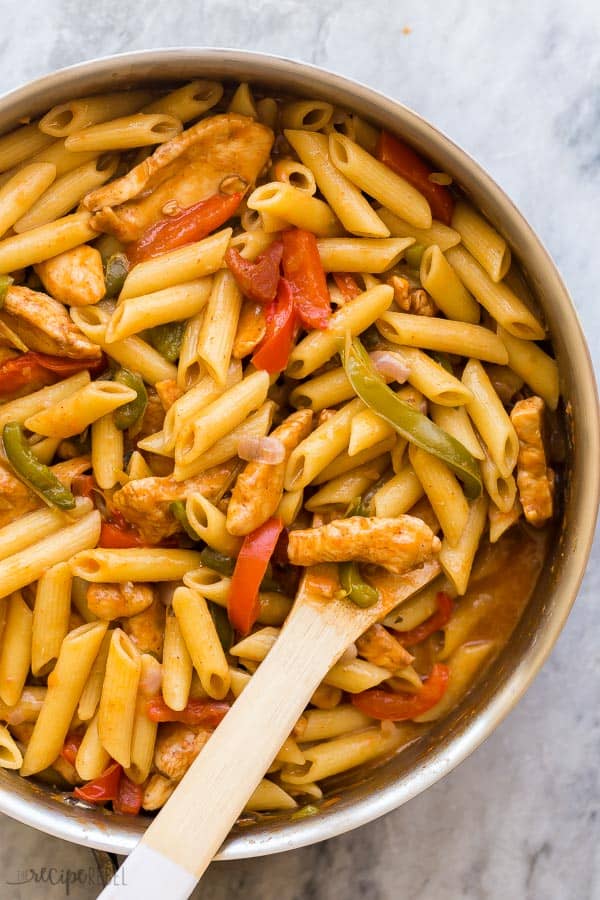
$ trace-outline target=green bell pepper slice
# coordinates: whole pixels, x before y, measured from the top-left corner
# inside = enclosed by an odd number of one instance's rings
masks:
[[[133,400],[121,407],[117,408],[113,414],[116,427],[121,430],[125,430],[135,425],[140,421],[144,414],[148,403],[148,396],[143,380],[140,375],[124,368],[120,368],[116,373],[114,377],[115,381],[128,387],[136,391],[137,397]]]
[[[345,372],[357,395],[366,405],[384,419],[405,439],[443,461],[463,482],[466,496],[472,500],[481,495],[482,485],[481,473],[478,462],[461,443],[441,429],[425,416],[397,397],[376,372],[366,351],[359,339],[354,337],[348,347],[342,346],[340,350]]]
[[[39,461],[32,452],[25,438],[22,426],[17,422],[10,422],[3,427],[2,437],[6,456],[11,466],[19,477],[50,504],[64,510],[73,509],[76,504],[74,496],[60,481],[50,468]]]
[[[150,344],[166,359],[170,362],[176,362],[180,355],[185,329],[185,322],[177,321],[156,326],[150,330],[149,335]]]

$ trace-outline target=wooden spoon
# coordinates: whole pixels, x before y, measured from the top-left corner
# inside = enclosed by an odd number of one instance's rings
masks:
[[[419,568],[392,578],[386,574],[378,603],[364,610],[346,599],[325,599],[318,586],[325,580],[331,582],[330,567],[321,565],[307,571],[291,612],[276,643],[207,743],[159,814],[150,824],[141,840],[100,896],[106,900],[155,900],[188,898],[267,770],[321,681],[351,643],[398,604],[423,587],[439,574],[440,566],[434,559]]]

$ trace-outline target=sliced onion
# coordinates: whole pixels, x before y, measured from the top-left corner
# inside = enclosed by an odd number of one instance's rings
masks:
[[[400,355],[392,351],[386,350],[370,352],[370,358],[377,372],[387,378],[402,384],[406,382],[410,374],[410,370]]]
[[[352,642],[346,649],[338,661],[338,663],[342,664],[351,663],[356,659],[358,654],[356,644]]]
[[[241,438],[238,445],[238,456],[243,459],[249,461],[255,461],[270,465],[276,465],[282,462],[285,458],[285,448],[281,440],[275,437],[259,437],[248,435]]]

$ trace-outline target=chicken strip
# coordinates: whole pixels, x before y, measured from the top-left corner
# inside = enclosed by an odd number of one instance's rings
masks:
[[[60,302],[76,307],[86,306],[97,303],[104,297],[106,290],[102,259],[99,250],[84,244],[67,251],[34,266],[35,270],[49,294]]]
[[[374,624],[356,642],[358,655],[380,667],[386,668],[393,672],[411,664],[414,658],[385,627],[379,624]]]
[[[154,595],[152,588],[149,584],[128,582],[122,583],[89,583],[87,590],[87,604],[90,611],[100,619],[109,621],[117,618],[134,616],[146,610],[153,603]]]
[[[277,464],[269,464],[251,460],[237,479],[233,489],[227,512],[226,528],[233,535],[247,535],[272,516],[282,498],[285,472],[289,457],[293,449],[310,433],[313,415],[311,409],[303,409],[292,414],[269,435],[280,440],[285,450],[284,460]]]
[[[26,287],[13,285],[8,289],[0,315],[0,319],[14,331],[29,349],[51,355],[80,359],[98,359],[102,356],[100,347],[88,339],[71,320],[65,308],[61,303],[42,292],[33,291]]]
[[[394,518],[381,518],[356,516],[337,520],[317,528],[289,531],[288,557],[291,564],[303,566],[310,566],[323,562],[340,562],[353,560],[379,565],[396,574],[401,574],[426,561],[441,550],[441,542],[422,520],[404,514]]]
[[[149,543],[154,544],[180,531],[181,527],[168,508],[172,502],[186,499],[192,492],[199,492],[213,502],[227,483],[236,465],[233,461],[208,470],[199,475],[182,482],[176,482],[173,476],[159,477],[149,477],[130,481],[114,494],[112,498],[113,507],[131,524],[138,528],[143,538]]]
[[[179,781],[183,776],[196,758],[213,732],[197,726],[190,726],[178,723],[169,723],[161,726],[158,733],[155,747],[154,762],[155,766],[160,773],[175,781]]]
[[[112,233],[124,242],[136,241],[145,230],[163,217],[163,208],[170,202],[184,208],[219,193],[220,187],[226,179],[236,176],[247,186],[252,186],[267,162],[273,141],[273,133],[269,128],[247,117],[229,113],[204,119],[156,149],[154,153],[122,177],[90,193],[84,198],[83,206],[95,213],[90,223],[97,230]]]
[[[13,523],[24,514],[37,508],[42,505],[37,496],[22,482],[2,463],[0,463],[0,527]]]
[[[122,629],[131,639],[140,653],[148,653],[160,660],[162,656],[165,622],[165,607],[159,599],[155,598],[145,610],[137,614],[124,619],[121,624]]]
[[[537,395],[517,402],[511,412],[510,417],[519,439],[519,452],[517,466],[517,483],[519,494],[525,517],[529,523],[539,528],[553,515],[554,472],[547,465],[543,436],[544,401]]]

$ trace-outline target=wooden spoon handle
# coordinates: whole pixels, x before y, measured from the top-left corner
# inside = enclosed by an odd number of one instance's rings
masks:
[[[354,637],[355,625],[323,616],[321,604],[297,603],[276,643],[243,692],[209,740],[163,809],[150,825],[141,841],[100,896],[117,900],[155,900],[187,898],[216,853],[294,726],[317,686]]]

